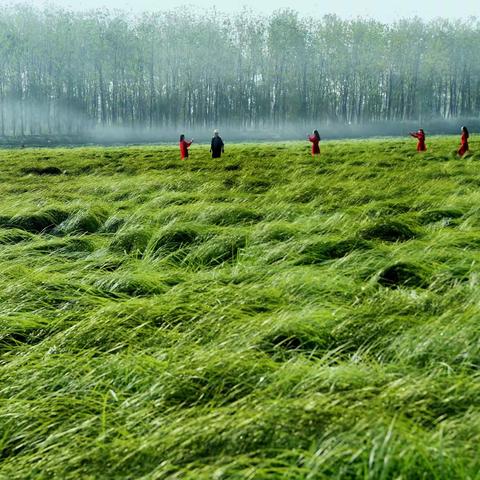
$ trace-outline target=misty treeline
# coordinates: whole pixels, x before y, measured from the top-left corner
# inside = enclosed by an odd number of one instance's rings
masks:
[[[121,12],[96,11],[80,13],[55,9],[38,10],[25,6],[0,8],[0,135],[75,134],[98,126],[135,128],[235,126],[240,128],[278,126],[300,122],[320,124],[416,120],[478,116],[480,112],[480,22],[474,19],[459,21],[436,20],[426,23],[416,18],[389,25],[366,19],[344,20],[331,15],[315,19],[304,18],[292,11],[279,11],[265,17],[247,11],[232,16],[213,11],[198,16],[185,10],[134,17]]]

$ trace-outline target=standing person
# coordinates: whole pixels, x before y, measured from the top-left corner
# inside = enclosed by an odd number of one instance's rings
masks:
[[[416,132],[411,132],[410,135],[411,136],[417,139],[418,139],[417,150],[418,151],[425,151],[427,150],[425,142],[425,137],[426,139],[425,133],[423,129],[420,129]]]
[[[211,147],[210,151],[212,155],[212,158],[221,158],[222,153],[224,153],[224,143],[222,139],[219,135],[219,134],[218,130],[214,130],[214,135],[211,141]]]
[[[461,130],[462,132],[461,141],[461,145],[458,151],[458,155],[462,157],[468,150],[469,152],[469,143],[468,145],[469,133],[467,127],[463,126]]]
[[[180,135],[179,146],[180,148],[181,160],[186,160],[189,156],[189,152],[188,150],[192,143],[193,143],[193,139],[189,142],[188,143],[185,139],[185,135],[184,134]]]
[[[312,144],[312,156],[320,155],[320,148],[319,144],[321,140],[318,130],[314,130],[312,135],[308,135],[308,139]]]

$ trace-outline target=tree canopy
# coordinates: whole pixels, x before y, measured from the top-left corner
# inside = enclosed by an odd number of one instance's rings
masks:
[[[150,13],[135,18],[120,11],[93,11],[86,14],[49,8],[41,10],[24,7],[0,8],[0,135],[72,134],[101,125],[134,128],[234,126],[239,127],[256,127],[315,121],[319,123],[361,123],[479,116],[480,110],[480,22],[474,18],[461,21],[436,20],[427,23],[417,18],[402,20],[390,25],[367,19],[345,20],[332,15],[316,19],[302,17],[292,10],[277,11],[266,17],[247,12],[235,15],[224,15],[213,10],[202,16],[183,12]]]

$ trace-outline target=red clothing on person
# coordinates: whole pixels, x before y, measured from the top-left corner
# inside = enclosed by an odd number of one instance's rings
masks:
[[[469,150],[468,140],[469,136],[468,134],[464,132],[461,137],[461,145],[458,151],[458,153],[461,157],[462,156]]]
[[[409,134],[411,135],[411,136],[418,139],[417,150],[418,151],[425,151],[427,150],[425,142],[425,133],[419,130],[418,132]]]
[[[308,137],[310,142],[312,143],[312,155],[320,154],[320,149],[319,145],[320,139],[315,136],[316,135],[312,135]]]
[[[192,142],[188,142],[185,140],[183,140],[179,142],[180,151],[181,155],[181,159],[183,160],[189,156],[188,149],[191,146]]]

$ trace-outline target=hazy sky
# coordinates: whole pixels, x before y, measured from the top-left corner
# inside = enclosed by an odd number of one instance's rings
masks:
[[[472,16],[480,16],[480,0],[403,0],[399,1],[377,0],[237,0],[216,1],[210,0],[79,0],[20,0],[0,0],[0,5],[16,3],[27,3],[39,6],[50,4],[71,8],[76,10],[89,9],[105,6],[111,8],[119,8],[137,13],[146,10],[170,10],[181,6],[190,5],[190,8],[205,10],[214,7],[224,12],[241,10],[245,6],[251,9],[265,13],[278,9],[290,7],[295,9],[303,14],[321,16],[328,13],[335,13],[343,17],[367,16],[390,22],[401,17],[410,17],[416,15],[426,18],[442,17],[457,18]]]

